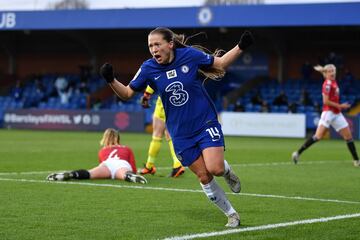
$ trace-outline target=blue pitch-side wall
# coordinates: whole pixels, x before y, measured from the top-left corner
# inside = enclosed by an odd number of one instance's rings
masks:
[[[153,28],[159,26],[165,26],[174,28],[203,27],[255,27],[296,26],[353,26],[360,25],[360,3],[336,3],[332,4],[271,5],[218,6],[214,7],[168,8],[146,9],[95,10],[76,10],[54,11],[14,11],[0,12],[0,30],[41,30],[64,29],[115,29],[138,28]]]

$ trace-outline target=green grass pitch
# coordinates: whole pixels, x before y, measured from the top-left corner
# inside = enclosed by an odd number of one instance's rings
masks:
[[[224,189],[234,207],[239,211],[242,221],[242,227],[229,231],[224,226],[227,219],[204,195],[194,174],[187,170],[181,178],[173,179],[166,177],[171,169],[171,162],[167,144],[164,140],[157,164],[158,170],[156,176],[146,176],[150,184],[142,185],[110,180],[76,181],[55,183],[46,181],[46,177],[50,172],[93,167],[97,165],[97,153],[102,132],[65,132],[14,130],[0,130],[0,240],[51,239],[191,239],[239,239],[245,240],[264,239],[360,239],[360,169],[352,166],[351,156],[344,141],[338,140],[325,140],[315,144],[301,156],[300,164],[294,165],[290,159],[291,152],[295,150],[303,143],[304,139],[226,137],[226,158],[242,181],[242,193],[232,194],[222,178],[216,179]],[[122,133],[121,138],[122,143],[133,148],[137,162],[137,167],[141,168],[146,159],[149,142],[152,137],[148,134],[136,134]],[[358,140],[355,144],[360,151],[360,144]]]

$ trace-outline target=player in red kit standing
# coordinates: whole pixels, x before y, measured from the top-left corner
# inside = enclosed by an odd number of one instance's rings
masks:
[[[292,153],[292,159],[296,165],[298,163],[300,154],[309,147],[316,142],[322,139],[326,132],[329,128],[331,126],[340,134],[347,143],[348,148],[353,158],[353,163],[355,167],[359,167],[360,163],[349,126],[342,113],[341,114],[341,110],[350,108],[350,104],[346,103],[340,103],[340,93],[339,88],[336,81],[336,67],[332,64],[328,64],[323,67],[318,65],[314,67],[315,70],[323,74],[325,80],[322,87],[323,105],[323,110],[321,116],[315,135],[308,139],[306,141],[300,148],[300,149]]]
[[[134,174],[137,172],[135,159],[132,149],[124,145],[120,145],[120,137],[118,131],[109,127],[104,133],[100,143],[102,147],[98,154],[100,164],[96,167],[89,170],[82,169],[69,172],[55,173],[50,174],[47,178],[50,181],[64,181],[72,179],[105,179],[109,178],[114,179],[123,180],[131,182],[146,184],[147,180],[142,176]]]

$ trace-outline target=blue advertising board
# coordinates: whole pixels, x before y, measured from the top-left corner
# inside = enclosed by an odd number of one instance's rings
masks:
[[[0,12],[0,30],[57,30],[64,29],[68,30],[73,29],[107,29],[152,28],[159,26],[166,26],[172,28],[213,27],[275,27],[298,26],[356,26],[360,25],[360,2],[356,3],[301,4],[281,5],[236,5],[226,6],[167,8],[127,9],[105,10],[63,10],[41,11],[6,11]]]
[[[311,130],[315,130],[317,128],[319,120],[320,120],[320,114],[316,112],[309,112],[305,114],[306,116],[306,129]]]
[[[114,128],[124,132],[144,132],[144,112],[130,112],[97,111],[77,110],[43,110],[33,109],[27,110],[10,110],[5,112],[3,126],[4,128],[27,129],[65,130],[102,131],[108,128]]]

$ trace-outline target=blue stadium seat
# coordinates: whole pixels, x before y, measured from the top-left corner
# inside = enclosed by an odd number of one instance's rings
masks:
[[[261,112],[261,105],[254,105],[252,111],[253,112]]]
[[[287,113],[288,111],[288,106],[279,106],[279,112],[282,113]]]
[[[300,113],[305,113],[305,107],[301,105],[297,107],[297,112]]]
[[[252,112],[253,110],[253,106],[250,102],[249,104],[246,104],[245,107],[245,112]]]

